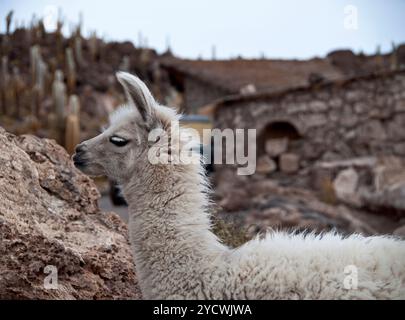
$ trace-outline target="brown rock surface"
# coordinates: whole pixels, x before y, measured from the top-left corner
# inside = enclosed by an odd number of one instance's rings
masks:
[[[280,170],[283,172],[288,173],[293,173],[298,171],[299,169],[299,156],[295,154],[291,153],[285,153],[281,155],[280,156],[279,162],[280,166]]]
[[[256,168],[256,172],[262,174],[267,174],[273,172],[277,169],[277,165],[273,159],[266,155],[262,156],[258,159]]]
[[[229,220],[239,228],[247,230],[247,236],[252,237],[269,229],[278,230],[285,230],[312,231],[317,233],[335,229],[341,234],[361,233],[365,235],[384,234],[393,234],[394,230],[405,224],[392,215],[386,215],[379,212],[365,210],[362,206],[356,207],[339,202],[325,202],[318,192],[308,188],[286,184],[284,179],[284,185],[277,180],[257,175],[247,179],[227,172],[227,175],[216,173],[216,184],[215,195],[219,207],[217,211],[221,218]],[[229,190],[237,190],[244,196],[236,195]],[[362,164],[362,160],[357,163]],[[293,178],[297,179],[297,175]]]
[[[99,210],[97,202],[99,194],[92,180],[74,168],[65,150],[52,141],[30,136],[13,136],[0,127],[0,299],[135,299],[141,297],[137,284],[132,257],[128,243],[126,226],[115,213],[103,213]],[[52,289],[43,284],[49,283],[49,270],[57,269],[57,287]]]
[[[404,225],[400,227],[395,230],[394,230],[393,234],[400,237],[405,238],[405,225]]]
[[[405,165],[404,161],[401,157],[391,156],[380,156],[378,157],[368,157],[348,159],[341,161],[336,161],[319,163],[312,169],[315,176],[325,175],[334,180],[334,186],[337,196],[343,203],[383,215],[389,216],[396,220],[405,217]],[[315,186],[316,190],[321,187]]]

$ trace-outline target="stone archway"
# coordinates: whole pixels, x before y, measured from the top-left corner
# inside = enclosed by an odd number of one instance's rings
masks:
[[[292,173],[299,169],[299,157],[298,152],[302,137],[296,126],[291,121],[273,121],[269,123],[261,130],[257,140],[257,156],[258,160],[257,171],[260,173],[269,173],[276,170]]]
[[[258,140],[257,151],[259,156],[260,156],[266,153],[266,144],[269,144],[268,141],[274,141],[274,145],[278,144],[277,150],[274,150],[274,153],[280,153],[287,151],[289,143],[293,143],[301,138],[301,135],[298,130],[294,124],[288,121],[275,121],[266,125],[259,135]],[[287,145],[286,147],[287,149],[279,152],[278,148],[282,149],[281,144]],[[280,141],[285,141],[284,143]]]

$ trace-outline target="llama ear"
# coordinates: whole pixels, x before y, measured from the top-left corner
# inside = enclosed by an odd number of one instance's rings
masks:
[[[153,112],[153,107],[156,102],[155,101],[151,93],[145,84],[145,83],[135,76],[125,72],[120,71],[116,73],[117,79],[124,88],[126,95],[128,99],[138,110],[142,118],[145,122],[149,122]]]

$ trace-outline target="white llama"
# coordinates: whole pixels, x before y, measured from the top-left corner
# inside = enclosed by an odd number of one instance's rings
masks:
[[[269,234],[265,239],[255,239],[236,249],[231,249],[220,243],[210,229],[210,219],[206,207],[208,202],[206,180],[199,164],[153,164],[148,159],[148,150],[153,146],[158,153],[167,152],[166,138],[150,142],[148,136],[151,130],[157,128],[168,129],[177,116],[173,110],[157,104],[143,82],[136,77],[120,71],[117,76],[128,97],[128,105],[122,107],[110,117],[110,126],[100,135],[78,145],[73,159],[76,166],[89,175],[105,175],[116,180],[122,185],[125,197],[129,204],[129,232],[139,282],[144,298],[151,299],[368,299],[405,299],[405,242],[388,236],[364,237],[360,235],[353,235],[345,238],[334,233],[327,233],[320,236],[277,232]]]

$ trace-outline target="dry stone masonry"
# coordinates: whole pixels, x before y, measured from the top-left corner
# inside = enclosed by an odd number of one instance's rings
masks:
[[[300,167],[304,167],[310,163],[319,160],[343,159],[371,155],[388,155],[405,156],[405,71],[397,71],[360,77],[316,86],[293,89],[277,93],[252,95],[226,99],[218,103],[215,110],[215,126],[222,129],[231,128],[257,129],[259,154],[266,153],[273,158],[278,158],[281,154],[286,152],[296,154],[300,159]],[[260,145],[260,139],[266,140]]]

